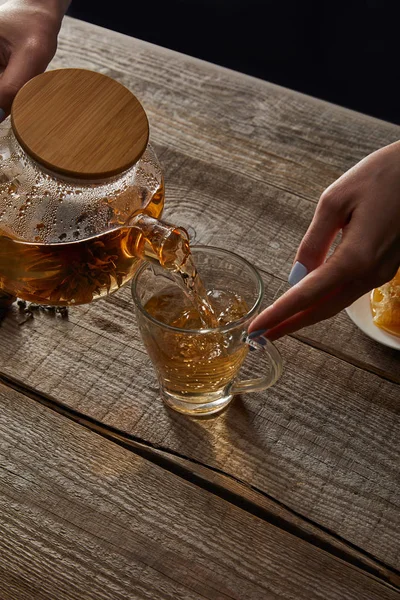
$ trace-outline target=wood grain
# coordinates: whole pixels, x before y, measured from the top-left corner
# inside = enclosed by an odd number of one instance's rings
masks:
[[[32,79],[19,91],[12,105],[11,117],[13,130],[19,142],[31,157],[51,170],[72,177],[88,179],[102,179],[121,173],[131,167],[143,154],[147,146],[149,134],[149,124],[145,113],[140,103],[132,93],[118,82],[102,74],[83,69],[59,69],[43,73]]]
[[[285,360],[285,375],[270,392],[238,399],[222,417],[206,421],[192,421],[166,411],[160,404],[156,383],[134,324],[129,289],[123,289],[106,301],[72,310],[68,322],[42,315],[21,326],[22,317],[15,307],[1,327],[0,371],[76,409],[158,447],[210,465],[267,494],[392,567],[399,568],[398,528],[399,484],[399,389],[394,382],[399,380],[398,356],[361,335],[344,315],[300,333],[300,339],[286,338],[279,345]],[[329,183],[366,154],[399,138],[399,128],[155,46],[66,18],[53,67],[85,67],[110,75],[131,89],[142,102],[150,118],[151,136],[166,173],[167,218],[181,225],[194,227],[197,241],[237,251],[261,268],[267,288],[266,304],[283,291],[293,256],[312,216],[318,196]]]
[[[314,206],[290,193],[277,190],[265,183],[249,181],[243,176],[228,173],[222,169],[213,165],[208,166],[205,173],[200,161],[187,158],[175,152],[160,147],[159,152],[166,176],[166,199],[165,218],[195,231],[195,243],[219,246],[238,253],[248,259],[262,272],[267,288],[265,306],[289,288],[287,280],[297,248],[313,216]],[[334,318],[303,330],[298,334],[306,343],[322,348],[344,360],[367,369],[400,384],[399,352],[387,348],[370,339],[352,323],[346,313],[342,312]]]
[[[143,441],[139,441],[132,435],[123,434],[113,427],[107,426],[80,412],[69,408],[52,398],[24,385],[20,385],[15,379],[1,376],[0,382],[12,389],[23,394],[42,405],[80,425],[133,452],[149,461],[222,498],[260,518],[357,567],[400,589],[400,574],[386,566],[367,553],[343,540],[312,522],[268,495],[214,467],[206,466],[195,460],[183,457],[178,454],[163,450]]]
[[[166,218],[179,224],[195,229],[197,241],[238,251],[266,273],[276,277],[274,292],[283,291],[298,246],[311,221],[317,200],[324,189],[346,170],[369,153],[400,138],[400,127],[235,72],[129,37],[72,19],[66,18],[60,37],[59,49],[51,66],[90,68],[113,77],[133,91],[143,104],[150,120],[150,140],[155,147],[165,172],[166,188]],[[344,313],[337,317],[308,329],[301,338],[307,342],[395,381],[400,381],[396,352],[383,348],[368,338],[354,326]]]
[[[399,597],[395,590],[322,551],[157,467],[18,394],[0,385],[0,594],[2,599],[17,598],[22,600],[47,598],[70,599],[80,597],[101,599],[134,598],[165,599],[169,598],[258,599],[272,598],[327,599],[349,598],[392,599]]]
[[[114,77],[132,90],[143,104],[150,120],[151,140],[196,159],[222,167],[230,173],[242,174],[252,181],[261,181],[315,202],[325,187],[344,171],[373,150],[399,139],[400,127],[292,91],[182,54],[69,18],[64,22],[57,54],[53,62],[54,66],[64,66],[90,68]]]
[[[215,467],[260,490],[393,567],[399,567],[398,527],[399,487],[399,388],[395,384],[288,337],[278,344],[284,360],[284,375],[275,387],[267,392],[240,398],[221,416],[207,421],[190,420],[165,409],[160,402],[157,383],[141,343],[133,315],[128,289],[123,289],[107,301],[74,309],[66,321],[43,314],[19,327],[16,322],[22,316],[13,312],[2,326],[1,371],[53,398],[102,422],[161,448]]]

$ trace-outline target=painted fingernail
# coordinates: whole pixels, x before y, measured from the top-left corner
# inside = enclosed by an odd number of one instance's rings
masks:
[[[252,332],[247,336],[251,339],[254,339],[262,336],[266,334],[268,330],[266,329],[262,329],[258,330]]]
[[[294,265],[289,275],[288,279],[289,285],[293,286],[300,282],[308,273],[308,271],[306,267],[301,263],[297,261]]]
[[[0,108],[0,124],[5,118],[5,112],[4,110]]]
[[[261,330],[257,330],[249,334],[248,337],[251,340],[256,340],[257,344],[264,346],[267,344],[266,338],[262,336],[267,333],[267,329],[263,329]],[[256,346],[249,345],[249,347],[250,351],[254,351],[258,349]]]

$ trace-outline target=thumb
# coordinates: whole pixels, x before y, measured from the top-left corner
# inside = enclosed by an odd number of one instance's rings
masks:
[[[309,273],[314,270],[324,262],[327,254],[337,234],[345,225],[348,219],[347,214],[337,206],[331,208],[332,204],[323,194],[318,205],[311,223],[299,246],[295,259],[294,264],[288,279],[290,285],[295,285]]]

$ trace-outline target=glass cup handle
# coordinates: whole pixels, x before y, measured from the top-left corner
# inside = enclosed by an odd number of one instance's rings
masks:
[[[250,351],[258,352],[264,360],[268,362],[270,369],[268,375],[233,382],[229,392],[233,394],[237,394],[264,390],[270,387],[276,383],[282,374],[282,359],[276,347],[267,339],[263,337],[251,339],[247,335],[243,341],[249,346]]]

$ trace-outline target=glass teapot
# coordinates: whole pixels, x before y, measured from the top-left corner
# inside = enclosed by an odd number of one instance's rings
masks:
[[[128,89],[105,75],[81,69],[62,69],[47,72],[34,78],[21,89],[14,100],[10,118],[0,125],[0,294],[3,298],[15,296],[40,304],[63,306],[84,304],[113,292],[131,279],[141,258],[157,261],[171,270],[189,250],[186,231],[159,221],[164,205],[164,187],[162,171],[155,155],[148,143],[149,127],[145,112],[138,100]]]

